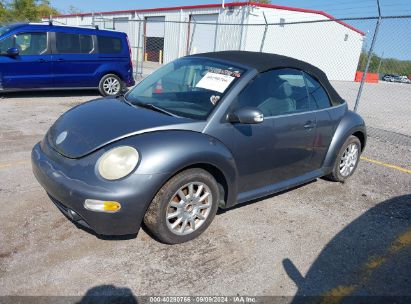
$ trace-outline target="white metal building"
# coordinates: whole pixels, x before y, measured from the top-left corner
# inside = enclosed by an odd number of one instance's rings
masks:
[[[269,52],[285,55],[306,61],[322,69],[331,80],[344,80],[353,81],[362,47],[364,35],[361,31],[343,22],[336,20],[325,12],[297,8],[247,2],[237,3],[215,4],[136,10],[90,13],[56,16],[53,20],[69,25],[77,26],[97,24],[101,28],[107,28],[127,32],[133,49],[134,60],[158,61],[166,63],[179,57],[192,53],[226,50],[244,50]]]

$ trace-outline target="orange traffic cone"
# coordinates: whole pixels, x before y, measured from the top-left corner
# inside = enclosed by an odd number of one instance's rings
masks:
[[[161,79],[157,81],[154,91],[154,93],[162,93],[163,89]]]

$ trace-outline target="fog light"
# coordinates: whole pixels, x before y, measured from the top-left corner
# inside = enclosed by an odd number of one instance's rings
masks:
[[[105,212],[112,213],[116,212],[121,209],[121,204],[115,201],[103,201],[91,199],[86,199],[84,203],[84,207],[89,210],[99,212]]]

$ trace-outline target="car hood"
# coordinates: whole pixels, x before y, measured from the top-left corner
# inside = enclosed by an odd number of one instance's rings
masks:
[[[193,121],[188,119],[170,116],[165,114],[148,109],[132,106],[119,99],[112,98],[108,99],[103,98],[88,102],[75,107],[64,114],[58,119],[50,129],[47,135],[47,139],[50,145],[59,153],[69,158],[80,158],[108,144],[123,138],[137,134],[155,130],[160,127],[162,129],[174,129],[176,126]]]

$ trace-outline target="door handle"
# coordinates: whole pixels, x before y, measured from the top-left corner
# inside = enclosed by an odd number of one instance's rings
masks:
[[[307,121],[305,125],[304,124],[304,129],[312,129],[316,127],[316,122],[311,121]]]
[[[65,60],[61,58],[60,59],[59,57],[58,62],[63,62]]]
[[[48,62],[44,59],[39,59],[38,62],[43,63]]]

